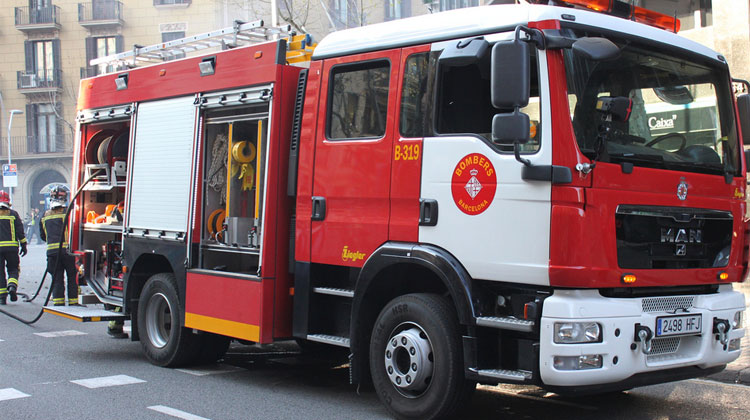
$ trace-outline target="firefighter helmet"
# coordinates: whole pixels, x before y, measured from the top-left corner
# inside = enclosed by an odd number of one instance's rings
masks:
[[[62,201],[64,204],[67,200],[68,192],[64,187],[60,185],[56,185],[51,189],[50,194],[50,200],[55,200]]]
[[[10,209],[11,206],[9,193],[5,191],[0,191],[0,208],[6,209]]]

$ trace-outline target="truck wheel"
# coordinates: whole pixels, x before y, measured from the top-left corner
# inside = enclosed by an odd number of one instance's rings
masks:
[[[463,371],[463,361],[460,332],[454,309],[445,298],[432,294],[409,294],[394,299],[385,306],[376,320],[371,339],[369,356],[373,385],[380,399],[392,414],[399,418],[412,419],[431,419],[447,417],[453,414],[467,402],[476,384],[465,379]]]
[[[198,349],[196,336],[192,332],[181,325],[180,316],[182,309],[178,297],[174,275],[170,273],[160,273],[152,276],[147,282],[141,293],[138,308],[138,331],[143,350],[148,360],[155,365],[167,367],[172,367],[187,363],[195,358]]]

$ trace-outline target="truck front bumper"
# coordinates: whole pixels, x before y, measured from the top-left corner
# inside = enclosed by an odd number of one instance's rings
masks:
[[[559,290],[545,300],[540,329],[540,377],[544,386],[570,388],[611,384],[622,388],[701,376],[716,372],[739,357],[744,328],[731,328],[735,315],[745,309],[744,296],[728,286],[721,286],[718,293],[709,295],[667,296],[640,298],[609,298],[601,296],[596,290]],[[600,342],[570,344],[555,343],[555,323],[579,323],[596,322],[601,326]],[[676,315],[699,315],[701,320],[700,331],[692,334],[657,337],[657,318]],[[725,332],[720,335],[716,326],[722,322]],[[649,334],[638,335],[639,330],[647,330]]]

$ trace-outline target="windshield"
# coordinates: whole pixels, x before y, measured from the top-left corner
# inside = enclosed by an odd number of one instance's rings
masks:
[[[708,59],[699,56],[689,57],[673,55],[667,48],[656,49],[625,40],[609,38],[620,47],[622,52],[619,58],[608,61],[591,61],[576,55],[570,49],[564,52],[573,125],[579,148],[590,158],[614,163],[629,162],[635,165],[682,171],[737,175],[740,167],[732,97],[726,68],[710,64]],[[628,118],[617,118],[597,110],[597,104],[603,97],[626,98],[632,100],[632,109]],[[566,36],[597,36],[591,34],[569,31]],[[606,135],[599,135],[605,127],[609,129]]]

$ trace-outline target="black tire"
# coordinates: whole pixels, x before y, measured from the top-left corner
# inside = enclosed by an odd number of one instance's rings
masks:
[[[200,350],[195,361],[198,363],[203,364],[213,363],[224,357],[229,347],[232,338],[226,336],[209,333],[205,333],[199,336],[199,342]]]
[[[141,293],[138,308],[138,332],[144,353],[149,361],[153,364],[165,367],[174,367],[183,365],[195,359],[200,349],[197,337],[192,331],[183,327],[180,314],[183,313],[183,307],[179,301],[174,275],[170,273],[159,273],[150,277]]]
[[[460,330],[453,307],[444,297],[432,294],[411,294],[395,298],[385,306],[376,320],[371,337],[369,358],[373,384],[379,398],[394,416],[404,419],[436,419],[452,416],[467,403],[477,383],[465,380]]]

